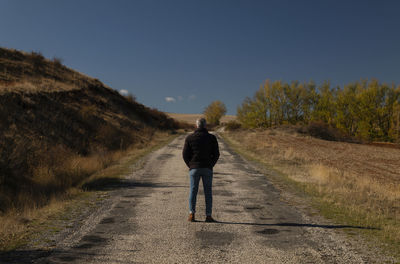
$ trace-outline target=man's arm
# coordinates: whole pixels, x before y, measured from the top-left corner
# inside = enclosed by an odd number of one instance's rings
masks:
[[[186,137],[184,147],[182,153],[183,158],[187,166],[189,167],[189,163],[192,157],[192,151],[189,143],[188,142],[187,138]]]
[[[212,162],[212,166],[214,167],[218,160],[220,155],[219,150],[218,142],[215,136],[213,135],[212,134],[213,138],[213,145]]]

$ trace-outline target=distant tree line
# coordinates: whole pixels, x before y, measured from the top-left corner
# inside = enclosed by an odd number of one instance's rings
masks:
[[[308,124],[314,121],[319,121],[341,130],[348,135],[368,140],[393,141],[399,141],[400,103],[400,86],[382,84],[375,80],[368,81],[364,80],[346,85],[342,87],[332,87],[328,81],[319,86],[313,82],[303,83],[296,81],[289,83],[278,81],[271,82],[267,80],[255,94],[252,98],[246,98],[237,110],[237,118],[244,128],[263,128],[288,124]]]

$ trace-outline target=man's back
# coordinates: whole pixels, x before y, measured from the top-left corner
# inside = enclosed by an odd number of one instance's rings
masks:
[[[186,138],[184,147],[183,152],[183,157],[185,162],[190,169],[195,168],[208,168],[212,169],[216,163],[219,157],[219,150],[217,140],[215,136],[211,134],[204,128],[198,128],[195,132],[191,134]]]
[[[213,169],[219,157],[219,149],[217,140],[215,136],[208,133],[206,126],[206,119],[202,118],[196,120],[196,128],[195,132],[186,137],[185,143],[182,154],[186,165],[190,168],[189,172],[190,180],[189,211],[189,216],[188,220],[191,222],[195,222],[196,201],[200,179],[202,179],[205,198],[206,208],[206,222],[215,222],[211,215],[212,215],[212,191]]]

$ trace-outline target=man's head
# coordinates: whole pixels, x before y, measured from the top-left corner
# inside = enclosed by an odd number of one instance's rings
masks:
[[[206,120],[204,118],[200,118],[196,120],[196,127],[199,128],[205,128],[206,126]]]

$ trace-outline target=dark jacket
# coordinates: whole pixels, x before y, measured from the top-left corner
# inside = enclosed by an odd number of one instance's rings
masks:
[[[190,169],[197,168],[207,168],[212,169],[215,165],[219,157],[219,149],[217,140],[215,136],[208,133],[207,129],[203,128],[202,129],[198,129],[193,133],[186,137],[185,144],[183,150],[183,158],[185,162]]]

